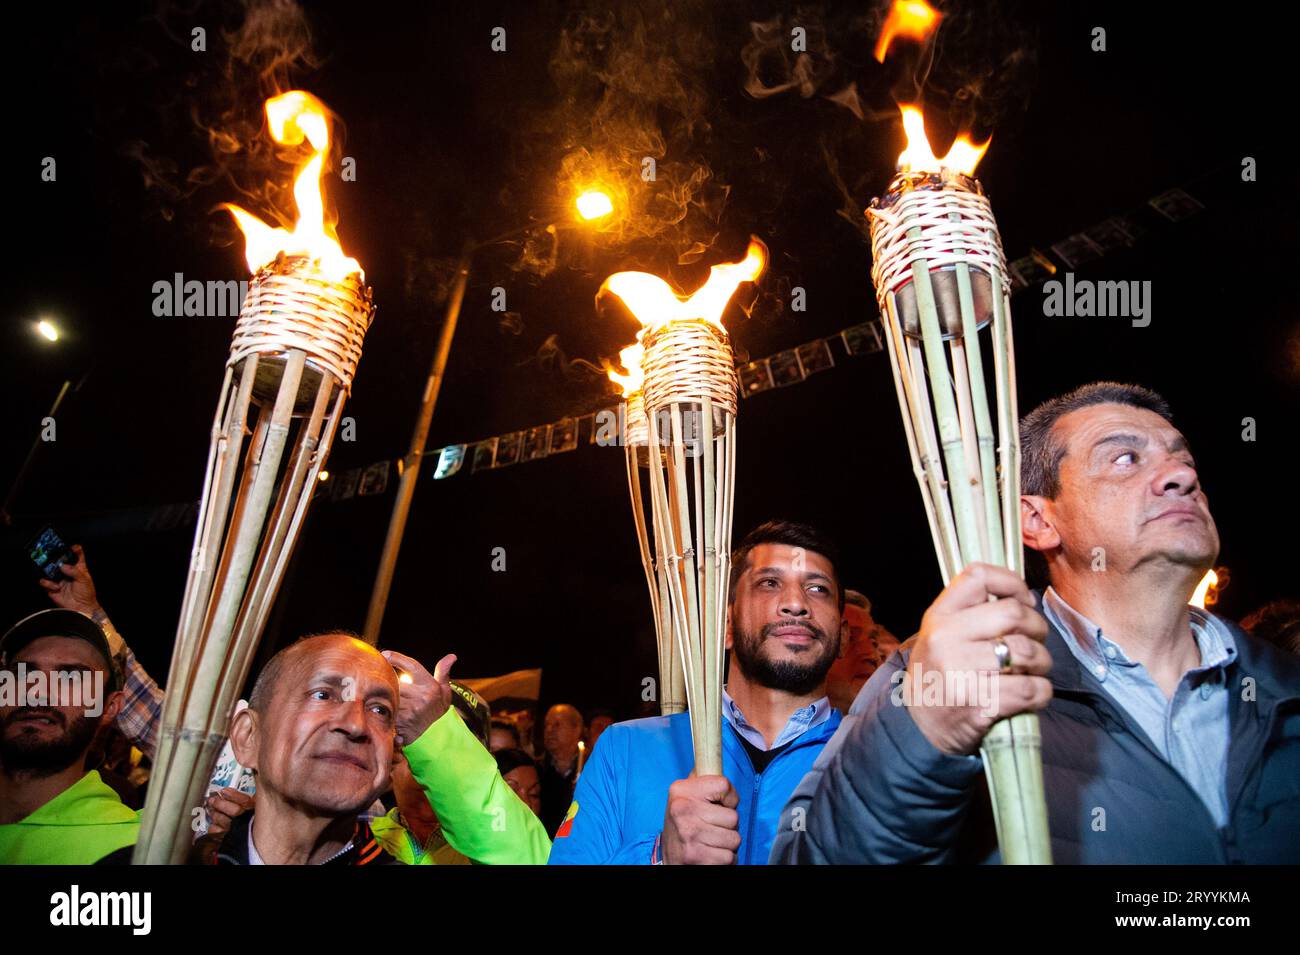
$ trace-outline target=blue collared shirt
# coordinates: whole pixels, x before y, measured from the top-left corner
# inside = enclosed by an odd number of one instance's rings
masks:
[[[1171,698],[1167,698],[1142,664],[1128,659],[1121,646],[1102,634],[1101,628],[1075,610],[1050,587],[1044,592],[1043,607],[1046,616],[1059,629],[1070,652],[1101,684],[1109,696],[1136,721],[1165,760],[1178,771],[1199,796],[1220,828],[1227,824],[1226,765],[1230,734],[1229,701],[1226,668],[1238,655],[1232,634],[1212,615],[1195,607],[1189,607],[1191,629],[1198,646],[1202,663],[1183,674]]]
[[[723,714],[725,719],[740,736],[762,752],[777,748],[794,740],[810,729],[827,721],[830,717],[831,707],[827,695],[795,711],[791,716],[770,748],[767,744],[762,733],[748,722],[743,713],[724,688],[723,693]]]

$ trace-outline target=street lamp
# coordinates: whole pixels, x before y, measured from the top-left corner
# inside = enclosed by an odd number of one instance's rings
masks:
[[[614,208],[610,196],[605,192],[599,189],[590,189],[578,196],[575,203],[579,215],[585,220],[589,221],[603,218],[611,214]]]
[[[12,525],[12,507],[33,466],[43,444],[42,433],[38,434],[4,497],[3,503],[0,503],[0,525],[7,526]],[[51,320],[42,318],[34,324],[35,332],[50,343],[59,342],[61,335],[59,328]],[[70,380],[64,380],[46,417],[51,420],[56,417],[69,391],[74,383]],[[81,383],[75,387],[79,390]]]

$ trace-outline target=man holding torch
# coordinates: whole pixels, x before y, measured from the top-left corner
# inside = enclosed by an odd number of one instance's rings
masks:
[[[765,864],[782,805],[836,730],[841,718],[826,696],[826,678],[843,638],[843,592],[838,578],[835,548],[813,528],[788,522],[769,522],[750,532],[732,557],[725,644],[732,652],[723,704],[723,775],[692,776],[694,760],[689,712],[611,725],[591,753],[549,857],[552,864]]]
[[[925,614],[919,633],[866,684],[844,723],[784,812],[771,861],[804,863],[997,862],[998,851],[977,751],[993,720],[1038,710],[1052,858],[1059,863],[1154,864],[1297,863],[1300,859],[1300,664],[1228,622],[1187,604],[1196,584],[1218,556],[1219,540],[1191,454],[1163,398],[1144,388],[1101,381],[1044,403],[1022,421],[1022,540],[1046,562],[1050,587],[1037,599],[1010,570],[975,563],[956,576]],[[922,692],[928,673],[943,689],[972,675],[993,680],[993,705]]]

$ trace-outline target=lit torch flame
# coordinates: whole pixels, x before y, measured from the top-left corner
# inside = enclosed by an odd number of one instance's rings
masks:
[[[942,15],[922,0],[895,0],[887,16],[875,49],[875,57],[879,62],[883,62],[890,46],[896,37],[903,37],[919,41],[925,40],[937,26]]]
[[[1198,585],[1189,601],[1189,605],[1205,610],[1207,599],[1218,583],[1218,576],[1215,570],[1211,569],[1204,576]],[[1212,598],[1210,602],[1214,602]]]
[[[619,352],[619,363],[625,372],[620,374],[609,362],[605,363],[606,372],[610,380],[619,385],[622,390],[622,397],[628,398],[642,390],[644,381],[644,375],[641,364],[644,352],[644,348],[640,339]]]
[[[665,281],[657,276],[642,272],[620,272],[609,276],[601,286],[600,294],[608,292],[618,296],[642,325],[639,342],[647,331],[673,321],[701,319],[723,330],[721,316],[740,283],[757,280],[766,266],[767,248],[760,240],[752,237],[745,258],[739,262],[716,265],[711,268],[708,281],[689,297],[678,296]],[[636,367],[641,365],[637,355]]]
[[[957,137],[945,156],[941,158],[935,157],[925,131],[923,114],[917,106],[901,105],[906,145],[899,157],[897,167],[901,171],[937,173],[944,170],[971,176],[988,148],[991,138],[980,144],[975,144],[964,134]]]
[[[292,230],[272,227],[238,206],[228,203],[223,206],[233,214],[246,240],[245,255],[250,271],[255,273],[283,252],[287,255],[304,255],[316,261],[320,272],[330,281],[339,282],[352,273],[363,274],[359,263],[343,253],[332,225],[326,225],[320,181],[329,147],[328,111],[318,99],[303,91],[291,91],[266,101],[265,108],[270,132],[276,142],[290,146],[307,142],[313,150],[312,158],[296,173],[293,191],[299,217]]]

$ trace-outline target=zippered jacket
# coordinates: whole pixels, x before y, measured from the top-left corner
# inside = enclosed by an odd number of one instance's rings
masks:
[[[551,849],[549,864],[650,864],[663,828],[670,784],[691,774],[694,762],[688,713],[618,723],[603,731],[579,778],[573,802]],[[723,772],[737,791],[741,843],[736,857],[739,864],[766,864],[781,809],[840,723],[841,715],[833,710],[829,719],[793,740],[761,773],[756,773],[742,742],[728,722],[723,725]]]
[[[1052,657],[1053,698],[1040,716],[1044,782],[1053,861],[1058,864],[1294,864],[1300,862],[1300,661],[1224,621],[1236,642],[1238,656],[1228,667],[1230,740],[1225,771],[1229,824],[1220,829],[1197,793],[1161,755],[1140,727],[1076,659],[1053,624],[1045,644]],[[842,725],[784,811],[772,855],[772,862],[826,864],[1000,862],[982,760],[975,756],[951,756],[938,751],[920,731],[907,708],[891,701],[911,651],[910,640],[864,686]]]

